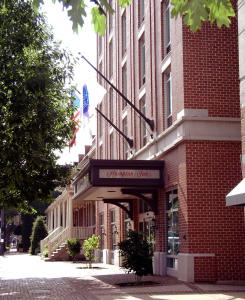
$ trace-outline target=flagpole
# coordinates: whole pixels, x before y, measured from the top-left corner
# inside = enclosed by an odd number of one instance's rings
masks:
[[[81,57],[81,58],[85,60],[102,78],[120,95],[127,103],[128,104],[142,117],[149,126],[150,127],[153,132],[154,130],[154,121],[146,117],[131,101],[119,90],[106,78],[103,74],[86,59],[82,54]]]

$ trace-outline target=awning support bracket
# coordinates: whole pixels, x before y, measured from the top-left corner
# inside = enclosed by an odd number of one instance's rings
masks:
[[[148,189],[137,190],[129,189],[123,189],[125,188],[121,189],[122,194],[126,194],[135,196],[143,200],[151,209],[154,213],[156,215],[158,214],[157,205],[157,192],[156,190]],[[149,194],[151,195],[150,197],[146,196],[145,195],[145,194]]]
[[[133,220],[133,211],[132,202],[130,200],[118,199],[103,199],[103,202],[108,204],[112,204],[120,208],[128,214],[130,219]],[[123,206],[122,202],[128,203],[129,204],[129,208],[127,208],[124,204]]]

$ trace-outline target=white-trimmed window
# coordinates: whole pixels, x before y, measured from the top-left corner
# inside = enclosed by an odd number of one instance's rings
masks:
[[[115,214],[115,209],[111,209],[109,213],[110,219],[110,224],[111,240],[111,250],[115,250],[117,247],[117,234],[118,234],[117,230]]]
[[[142,118],[140,118],[140,133],[141,145],[139,146],[143,147],[147,142],[147,136],[146,123],[144,119]],[[146,116],[146,101],[145,94],[140,100],[139,102],[140,110],[144,116],[145,114]]]
[[[168,0],[164,1],[162,1],[162,21],[163,27],[162,31],[163,35],[162,41],[163,39],[163,56],[167,55],[171,50],[171,12],[170,1]]]
[[[112,39],[109,43],[109,79],[110,77],[110,80],[113,75],[113,41]]]
[[[144,35],[142,35],[139,41],[139,88],[141,88],[145,83],[145,50],[145,39]]]
[[[99,145],[99,159],[103,159],[103,145],[101,145],[103,144]]]
[[[138,23],[139,27],[141,26],[144,21],[145,15],[145,0],[138,0]]]
[[[110,159],[114,159],[115,158],[114,143],[114,136],[113,131],[110,135]]]
[[[100,249],[103,250],[104,248],[104,239],[105,235],[104,220],[104,213],[102,212],[100,213],[99,214],[99,226],[100,242]]]
[[[98,134],[98,138],[101,139],[102,137],[102,124],[103,126],[102,121],[102,116],[98,113],[97,112],[98,127],[97,125]],[[102,112],[102,105],[101,102],[98,106],[98,110]]]
[[[114,122],[114,102],[113,104],[114,100],[113,97],[114,95],[113,90],[114,89],[110,88],[109,93],[109,99],[108,104],[109,108],[108,106],[109,110],[109,118],[111,122]]]
[[[102,74],[103,73],[102,70],[103,72],[102,67],[103,69],[102,61],[99,63],[99,70]],[[97,79],[100,85],[102,85],[102,80],[103,80],[101,76],[100,77],[99,73]]]
[[[128,125],[127,116],[125,116],[122,121],[122,130],[125,135],[128,136]],[[124,137],[123,148],[123,159],[127,159],[128,155],[128,143]]]
[[[108,29],[109,35],[112,31],[113,27],[113,14],[109,13],[108,14],[108,18],[107,16],[108,20]],[[109,0],[109,4],[113,9],[113,1],[111,0]]]
[[[98,55],[101,56],[102,52],[102,37],[100,36],[98,36]]]
[[[127,45],[127,41],[126,24],[126,9],[122,15],[121,20],[121,30],[122,46],[122,56],[123,58],[126,53]]]
[[[173,107],[172,100],[172,86],[171,73],[172,72],[168,71],[163,74],[164,86],[164,98],[166,114],[166,126],[168,127],[172,125],[172,111]]]
[[[167,268],[169,268],[177,270],[178,266],[178,260],[177,256],[179,252],[179,212],[178,207],[179,209],[178,193],[177,189],[175,189],[167,193],[166,197],[167,201],[166,205],[167,223]]]
[[[127,63],[126,61],[122,68],[122,92],[125,97],[127,97]],[[122,102],[122,109],[124,109],[127,105],[127,103],[124,99]]]

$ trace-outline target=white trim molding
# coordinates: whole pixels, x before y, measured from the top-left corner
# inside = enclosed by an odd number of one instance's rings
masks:
[[[197,257],[215,257],[215,254],[211,253],[193,253],[195,254],[189,253],[179,253],[178,256],[178,279],[182,281],[189,282],[194,282],[194,258]]]
[[[184,116],[174,122],[172,126],[157,136],[152,140],[145,146],[136,152],[132,157],[136,159],[152,160],[157,159],[166,153],[166,152],[175,147],[182,142],[187,140],[206,141],[241,141],[241,127],[240,118],[232,118],[210,117],[204,117]]]

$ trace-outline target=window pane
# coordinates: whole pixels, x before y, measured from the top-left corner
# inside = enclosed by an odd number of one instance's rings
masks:
[[[126,51],[126,43],[127,45],[126,40],[126,11],[125,11],[122,16],[122,58],[125,55]]]
[[[110,158],[113,159],[114,159],[115,155],[114,157],[114,137],[113,133],[111,134],[110,135]]]
[[[124,94],[127,98],[127,64],[125,63],[122,69],[122,90],[123,96]],[[124,99],[122,102],[122,109],[124,109],[126,107],[127,103]]]
[[[126,140],[124,138],[123,147],[123,158],[126,159],[127,159],[128,155],[128,144]],[[123,126],[123,132],[127,137],[128,135],[127,119],[127,118],[126,116],[123,120],[122,124]]]
[[[144,36],[140,38],[139,45],[139,65],[140,69],[139,83],[139,87],[142,87],[145,83],[145,43]]]
[[[142,26],[140,25],[144,22],[145,10],[145,0],[138,0],[138,16],[139,26]]]
[[[109,91],[109,118],[113,123],[114,119],[114,113],[113,108],[114,106],[113,101],[114,103],[113,95],[114,94],[113,91],[112,87]]]
[[[177,268],[177,256],[179,252],[179,229],[178,231],[179,223],[178,203],[178,199],[177,190],[174,190],[168,193],[167,194],[167,212],[166,210],[167,216],[167,266],[170,268]]]
[[[146,145],[147,141],[147,135],[146,124],[145,119],[144,121],[141,117],[140,119],[140,132],[141,142],[141,146],[142,146]],[[140,110],[145,116],[146,114],[146,105],[145,96],[143,96],[140,100]]]
[[[109,44],[109,78],[111,78],[113,74],[113,42],[112,40]]]

